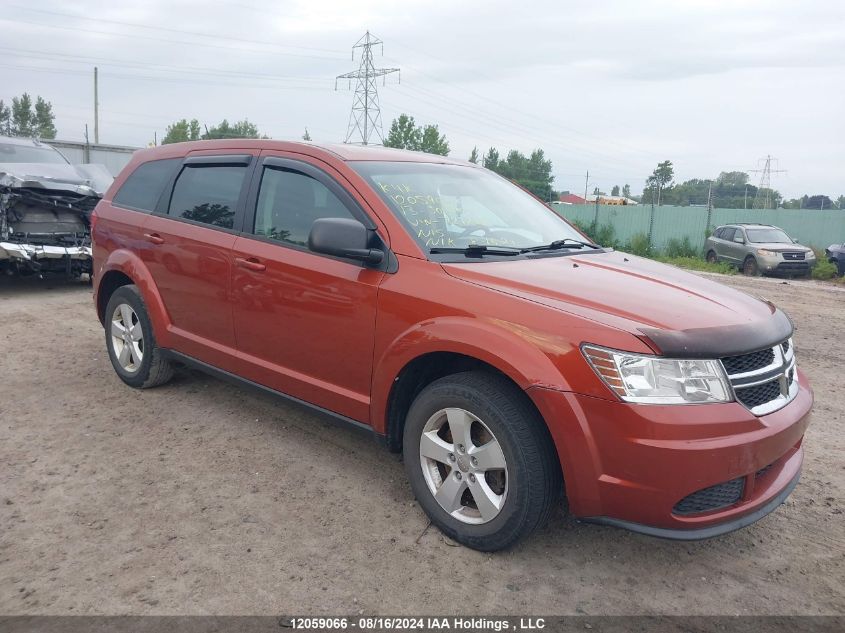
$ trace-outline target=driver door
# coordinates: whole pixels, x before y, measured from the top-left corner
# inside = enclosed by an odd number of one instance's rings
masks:
[[[314,164],[267,154],[257,167],[246,209],[243,230],[233,245],[233,284],[235,337],[242,366],[241,374],[252,381],[354,419],[369,422],[371,381],[378,286],[385,273],[355,261],[311,252],[307,244],[311,225],[316,218],[337,217],[354,218],[375,228],[372,221],[339,182]]]

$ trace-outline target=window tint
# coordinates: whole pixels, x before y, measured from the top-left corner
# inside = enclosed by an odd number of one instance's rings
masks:
[[[283,169],[265,168],[263,174],[257,203],[254,230],[254,234],[301,246],[306,246],[312,223],[319,218],[354,218],[346,207],[324,184],[302,173]]]
[[[725,227],[723,231],[721,238],[725,240],[732,241],[736,229],[731,227]]]
[[[725,227],[720,227],[714,231],[714,237],[721,239],[723,238],[723,235],[725,231]]]
[[[169,215],[224,228],[233,228],[235,211],[246,171],[246,166],[208,166],[186,167],[177,179],[170,202]]]
[[[153,211],[162,192],[181,160],[182,159],[165,159],[143,163],[133,171],[115,195],[113,201],[116,205],[129,207],[140,210]]]

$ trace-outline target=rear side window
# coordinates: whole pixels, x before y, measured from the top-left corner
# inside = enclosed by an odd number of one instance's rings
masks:
[[[146,211],[153,211],[163,190],[182,160],[177,158],[151,161],[140,165],[130,175],[113,198],[113,203],[119,206]]]
[[[731,227],[727,227],[723,229],[721,238],[725,240],[732,241],[735,233],[736,229]]]
[[[714,231],[714,235],[712,235],[716,238],[722,239],[725,230],[724,227],[719,227]]]
[[[313,178],[300,172],[275,168],[264,168],[256,209],[254,234],[299,246],[306,246],[313,221],[319,218],[354,218],[347,208],[324,184]]]
[[[168,210],[168,215],[228,229],[233,228],[235,212],[242,188],[247,167],[240,165],[214,165],[210,166],[186,166],[176,181]]]

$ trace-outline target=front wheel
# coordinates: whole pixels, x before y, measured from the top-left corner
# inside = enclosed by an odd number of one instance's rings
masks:
[[[756,260],[753,256],[748,256],[744,262],[743,267],[743,273],[747,276],[759,276],[759,268],[758,264]]]
[[[547,521],[561,491],[561,476],[552,441],[547,429],[523,392],[503,377],[481,372],[467,372],[443,378],[426,387],[416,398],[409,411],[404,431],[403,449],[405,466],[414,494],[431,520],[447,536],[469,547],[484,551],[494,551],[510,546]]]

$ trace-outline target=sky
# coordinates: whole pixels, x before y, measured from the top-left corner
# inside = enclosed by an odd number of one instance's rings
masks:
[[[52,102],[59,139],[83,140],[86,123],[93,140],[93,66],[99,67],[100,143],[147,146],[174,120],[196,118],[204,125],[247,118],[272,138],[299,139],[306,127],[315,141],[344,141],[354,92],[334,77],[358,68],[359,57],[352,58],[352,47],[368,29],[385,43],[376,53],[376,65],[402,69],[378,88],[385,134],[392,119],[406,112],[420,124],[436,123],[449,141],[452,156],[467,158],[473,148],[528,151],[541,147],[554,164],[555,188],[583,194],[587,170],[590,190],[629,184],[636,195],[658,161],[672,160],[677,180],[716,177],[721,171],[761,169],[764,156],[777,158],[771,184],[787,198],[820,192],[835,197],[845,192],[845,2],[834,0],[665,0],[520,2],[433,0],[325,0],[75,1],[5,0],[0,20],[0,98],[7,102],[24,91]],[[752,182],[759,182],[760,173],[750,172]]]

